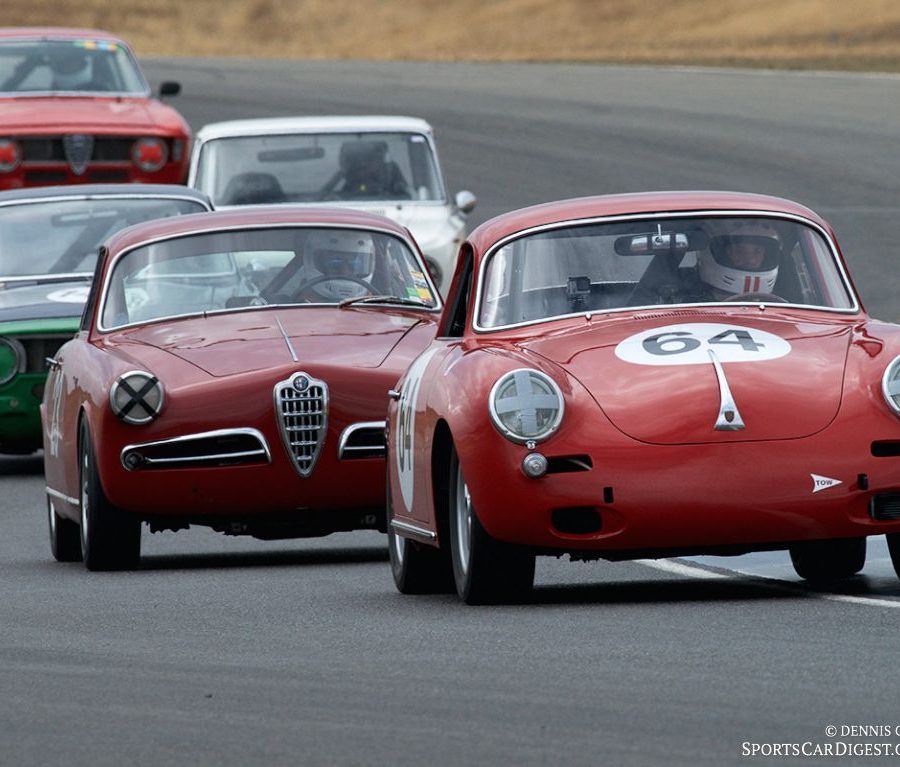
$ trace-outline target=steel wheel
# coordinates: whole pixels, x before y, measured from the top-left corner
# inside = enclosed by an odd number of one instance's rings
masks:
[[[457,453],[452,449],[449,468],[449,499],[451,556],[457,593],[466,604],[487,604],[520,601],[532,589],[536,557],[524,548],[505,543],[492,538],[481,525],[462,471]]]

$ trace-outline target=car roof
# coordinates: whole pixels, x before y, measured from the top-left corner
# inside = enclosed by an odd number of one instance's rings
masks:
[[[0,39],[92,39],[113,41],[125,44],[122,39],[106,31],[89,28],[45,27],[0,27]]]
[[[586,219],[633,214],[676,213],[695,211],[747,212],[754,211],[802,217],[816,223],[833,236],[831,228],[826,221],[806,206],[786,199],[760,194],[720,191],[663,191],[583,197],[541,204],[512,211],[486,221],[473,231],[468,239],[478,252],[483,252],[498,241],[527,229],[570,221],[574,223]]]
[[[178,236],[245,228],[289,226],[357,227],[384,231],[396,235],[406,240],[412,239],[406,228],[385,217],[356,210],[348,209],[285,204],[274,206],[247,206],[205,213],[191,214],[144,222],[124,229],[112,235],[106,244],[112,254],[149,242]]]
[[[129,184],[81,184],[34,187],[12,190],[0,191],[0,206],[21,203],[30,203],[50,199],[90,199],[106,197],[135,197],[168,198],[172,197],[195,200],[210,208],[212,207],[208,195],[186,186],[173,184]]]
[[[362,116],[351,116],[277,117],[271,118],[259,118],[207,123],[196,133],[197,143],[213,139],[243,136],[299,133],[387,132],[410,132],[431,134],[431,126],[424,120],[415,117],[378,115]]]

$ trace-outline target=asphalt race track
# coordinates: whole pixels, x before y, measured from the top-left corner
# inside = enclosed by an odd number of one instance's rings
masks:
[[[865,755],[884,742],[900,750],[897,647],[900,624],[900,589],[881,539],[873,539],[865,572],[838,593],[813,591],[794,577],[786,552],[743,557],[611,564],[539,559],[534,600],[515,607],[467,608],[450,597],[402,597],[393,588],[383,536],[367,533],[335,535],[321,540],[266,543],[195,531],[144,536],[142,569],[131,573],[94,573],[52,561],[47,540],[41,458],[0,458],[0,765],[120,767],[124,765],[580,765],[867,764],[896,763],[896,758]],[[588,194],[661,189],[733,189],[782,195],[812,206],[833,223],[866,307],[879,318],[899,321],[900,201],[900,77],[530,65],[304,63],[187,61],[144,63],[153,83],[177,78],[185,89],[175,102],[196,129],[208,121],[255,116],[388,113],[422,116],[433,124],[450,190],[469,189],[480,198],[472,222],[530,203]],[[779,758],[773,745],[831,749],[844,758]],[[851,726],[887,727],[861,735]]]

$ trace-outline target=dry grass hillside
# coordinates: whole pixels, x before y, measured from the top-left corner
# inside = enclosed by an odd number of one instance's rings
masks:
[[[129,39],[139,55],[220,56],[377,60],[586,61],[629,63],[681,63],[900,71],[900,2],[893,0],[41,0],[2,0],[5,24],[87,26],[108,29]]]

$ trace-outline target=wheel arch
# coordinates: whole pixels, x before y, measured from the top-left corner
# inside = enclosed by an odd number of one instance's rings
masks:
[[[438,536],[438,545],[442,548],[449,545],[449,464],[451,453],[455,447],[452,433],[448,423],[441,418],[436,424],[432,439],[431,462],[430,468],[431,476],[432,505],[434,510],[436,531]]]

